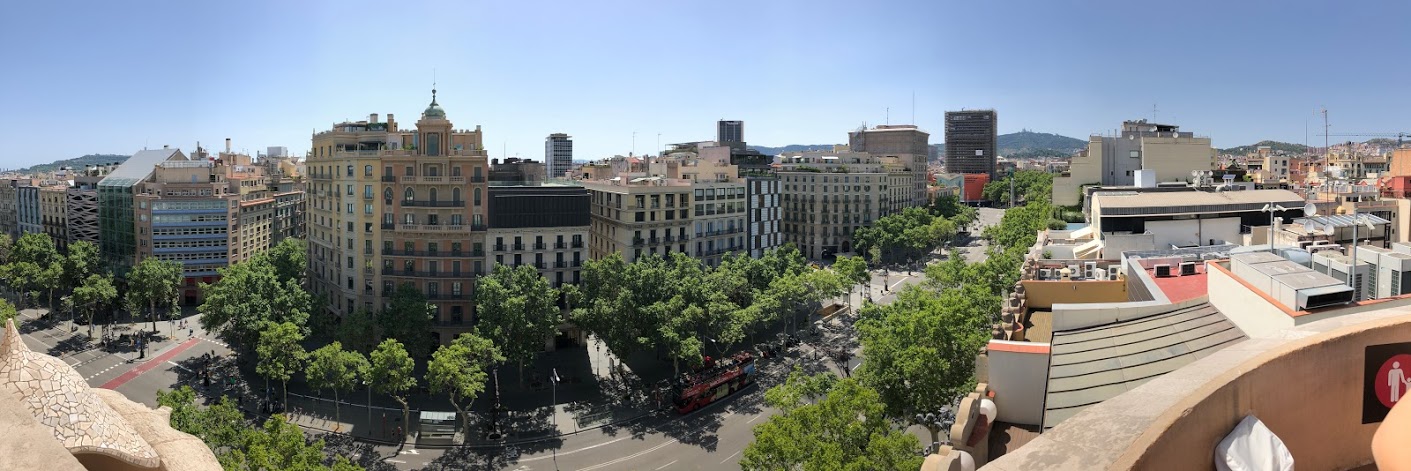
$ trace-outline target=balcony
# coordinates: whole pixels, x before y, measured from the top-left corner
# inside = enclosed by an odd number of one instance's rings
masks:
[[[499,252],[503,252],[508,250],[508,246],[504,244],[497,244],[492,246],[492,250]]]
[[[537,243],[533,244],[533,249],[536,250],[545,250],[547,249],[547,245],[543,243]]]
[[[452,176],[448,178],[451,183],[463,183],[466,181],[466,177],[460,176]]]
[[[447,232],[457,232],[466,231],[468,226],[460,225],[449,225],[429,224],[425,225],[409,224],[399,224],[396,229],[400,231],[419,232],[424,231]]]
[[[521,251],[525,250],[525,245],[523,244],[513,244],[512,246],[512,250],[517,251]]]
[[[396,225],[391,223],[382,223],[381,225],[381,229],[385,230],[389,230],[394,229]]]
[[[444,181],[444,178],[440,176],[426,176],[421,178],[422,183],[439,183]]]
[[[580,241],[574,241],[571,243],[571,247],[574,248],[583,248],[583,243],[580,239]]]
[[[553,245],[555,249],[565,249],[567,248],[567,244],[563,242],[557,242]]]
[[[395,183],[396,181],[397,180],[395,176],[389,176],[382,176],[381,179],[382,182],[391,183]]]
[[[400,181],[403,183],[413,183],[417,182],[417,177],[412,175],[406,175],[408,176],[404,176],[400,177]]]
[[[485,177],[481,176],[472,176],[474,177],[470,177],[470,181],[474,183],[484,183],[485,181]]]
[[[415,200],[403,200],[401,204],[404,207],[465,207],[465,201],[437,201]]]
[[[632,245],[635,246],[642,246],[646,244],[646,240],[641,238],[633,238]]]
[[[433,278],[464,278],[474,276],[468,272],[419,271],[411,270],[398,270],[384,267],[380,273],[385,276],[410,277]]]
[[[569,266],[568,262],[564,261],[558,261],[554,263],[554,267],[560,269],[564,268],[568,268]]]
[[[481,223],[474,223],[470,226],[472,231],[483,231],[487,230],[487,226],[485,224]]]
[[[428,293],[426,296],[428,300],[466,300],[471,299],[471,295],[464,293],[460,294],[450,293]]]
[[[543,262],[537,262],[533,263],[533,265],[536,269],[543,270],[548,268],[547,264]]]
[[[452,319],[450,320],[439,320],[439,319],[434,322],[437,327],[470,327],[469,321]]]

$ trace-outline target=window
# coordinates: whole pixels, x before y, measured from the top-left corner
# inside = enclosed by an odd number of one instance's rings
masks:
[[[373,210],[373,205],[371,204],[365,204],[365,214],[372,214]]]
[[[432,187],[429,191],[429,201],[434,202],[436,202],[438,198],[437,197],[437,189]]]
[[[406,166],[404,175],[407,176],[413,176],[415,175],[414,166]]]
[[[368,198],[369,199],[374,197],[374,195],[372,185],[365,185],[364,192],[364,198]]]
[[[354,175],[353,171],[354,173],[353,167],[352,165],[348,165],[346,168],[346,176],[349,177],[353,177]]]
[[[474,206],[481,206],[481,189],[477,187],[473,191]],[[476,170],[479,170],[478,166]]]
[[[458,188],[453,188],[452,201],[458,202],[462,201],[460,188],[456,187]],[[454,168],[459,169],[459,166]]]
[[[414,201],[415,197],[415,193],[413,188],[408,187],[404,191],[404,201],[409,202]]]
[[[369,177],[373,176],[373,167],[370,165],[366,165],[364,169],[364,175],[365,177]]]

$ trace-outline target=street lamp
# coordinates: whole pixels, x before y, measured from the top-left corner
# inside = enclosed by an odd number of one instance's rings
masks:
[[[938,412],[928,413],[917,413],[913,418],[913,423],[925,427],[931,434],[932,440],[928,451],[933,451],[941,445],[940,431],[944,430],[948,431],[955,422],[955,414],[949,406],[942,406]]]
[[[367,420],[369,431],[371,431],[371,425],[373,422],[371,419],[372,415],[371,414],[371,396],[372,386],[370,380],[365,379],[363,382],[367,389]]]
[[[558,432],[556,389],[557,385],[560,381],[559,375],[557,373],[556,368],[552,368],[550,378],[552,385],[552,405],[553,421],[556,433]]]
[[[1261,210],[1262,212],[1266,212],[1270,214],[1270,226],[1268,234],[1271,253],[1274,249],[1274,229],[1276,214],[1281,211],[1287,211],[1287,208],[1276,204],[1271,203],[1265,205]]]

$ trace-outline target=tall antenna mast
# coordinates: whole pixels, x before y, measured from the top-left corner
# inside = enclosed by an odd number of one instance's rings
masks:
[[[1324,153],[1325,157],[1330,155],[1330,151],[1328,131],[1330,127],[1328,120],[1328,113],[1326,107],[1323,107],[1321,110],[1324,122],[1324,134],[1325,140]]]
[[[885,123],[889,125],[890,123],[890,118],[889,120],[890,113],[890,109],[888,106],[886,109],[885,119]]]
[[[1158,111],[1156,103],[1153,103],[1152,110],[1152,120],[1154,124],[1157,120],[1157,115]]]
[[[914,125],[916,124],[915,112],[916,108],[915,105],[915,93],[913,89],[912,98],[912,103],[911,101],[912,109],[911,124]]]

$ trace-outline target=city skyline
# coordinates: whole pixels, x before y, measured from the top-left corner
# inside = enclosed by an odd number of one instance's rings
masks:
[[[1321,143],[1318,107],[1328,107],[1334,133],[1397,133],[1409,127],[1395,116],[1411,99],[1389,93],[1410,68],[1366,44],[1407,44],[1411,33],[1376,24],[1411,11],[1411,4],[1359,10],[1309,2],[1228,5],[1212,2],[1179,5],[1154,24],[1149,12],[1117,2],[1079,9],[1038,2],[1004,6],[899,2],[884,7],[845,3],[666,5],[619,2],[587,5],[450,4],[386,10],[373,3],[217,5],[172,3],[143,6],[85,5],[85,15],[63,15],[63,4],[21,4],[0,25],[0,39],[27,46],[7,52],[8,62],[30,70],[0,77],[0,124],[12,140],[46,143],[0,149],[0,166],[20,167],[93,153],[126,153],[167,145],[193,151],[197,140],[210,149],[226,137],[251,154],[268,146],[288,146],[295,155],[306,153],[312,131],[375,113],[412,117],[428,103],[434,82],[446,113],[463,127],[483,126],[490,157],[517,156],[542,160],[543,136],[560,131],[575,137],[575,160],[591,160],[630,152],[649,153],[670,143],[713,139],[716,119],[744,120],[753,145],[844,143],[843,134],[863,125],[916,123],[941,142],[943,112],[969,108],[997,108],[1000,134],[1026,129],[1078,137],[1111,132],[1125,119],[1153,118],[1211,138],[1217,148],[1270,140]],[[82,139],[66,135],[81,128]]]

